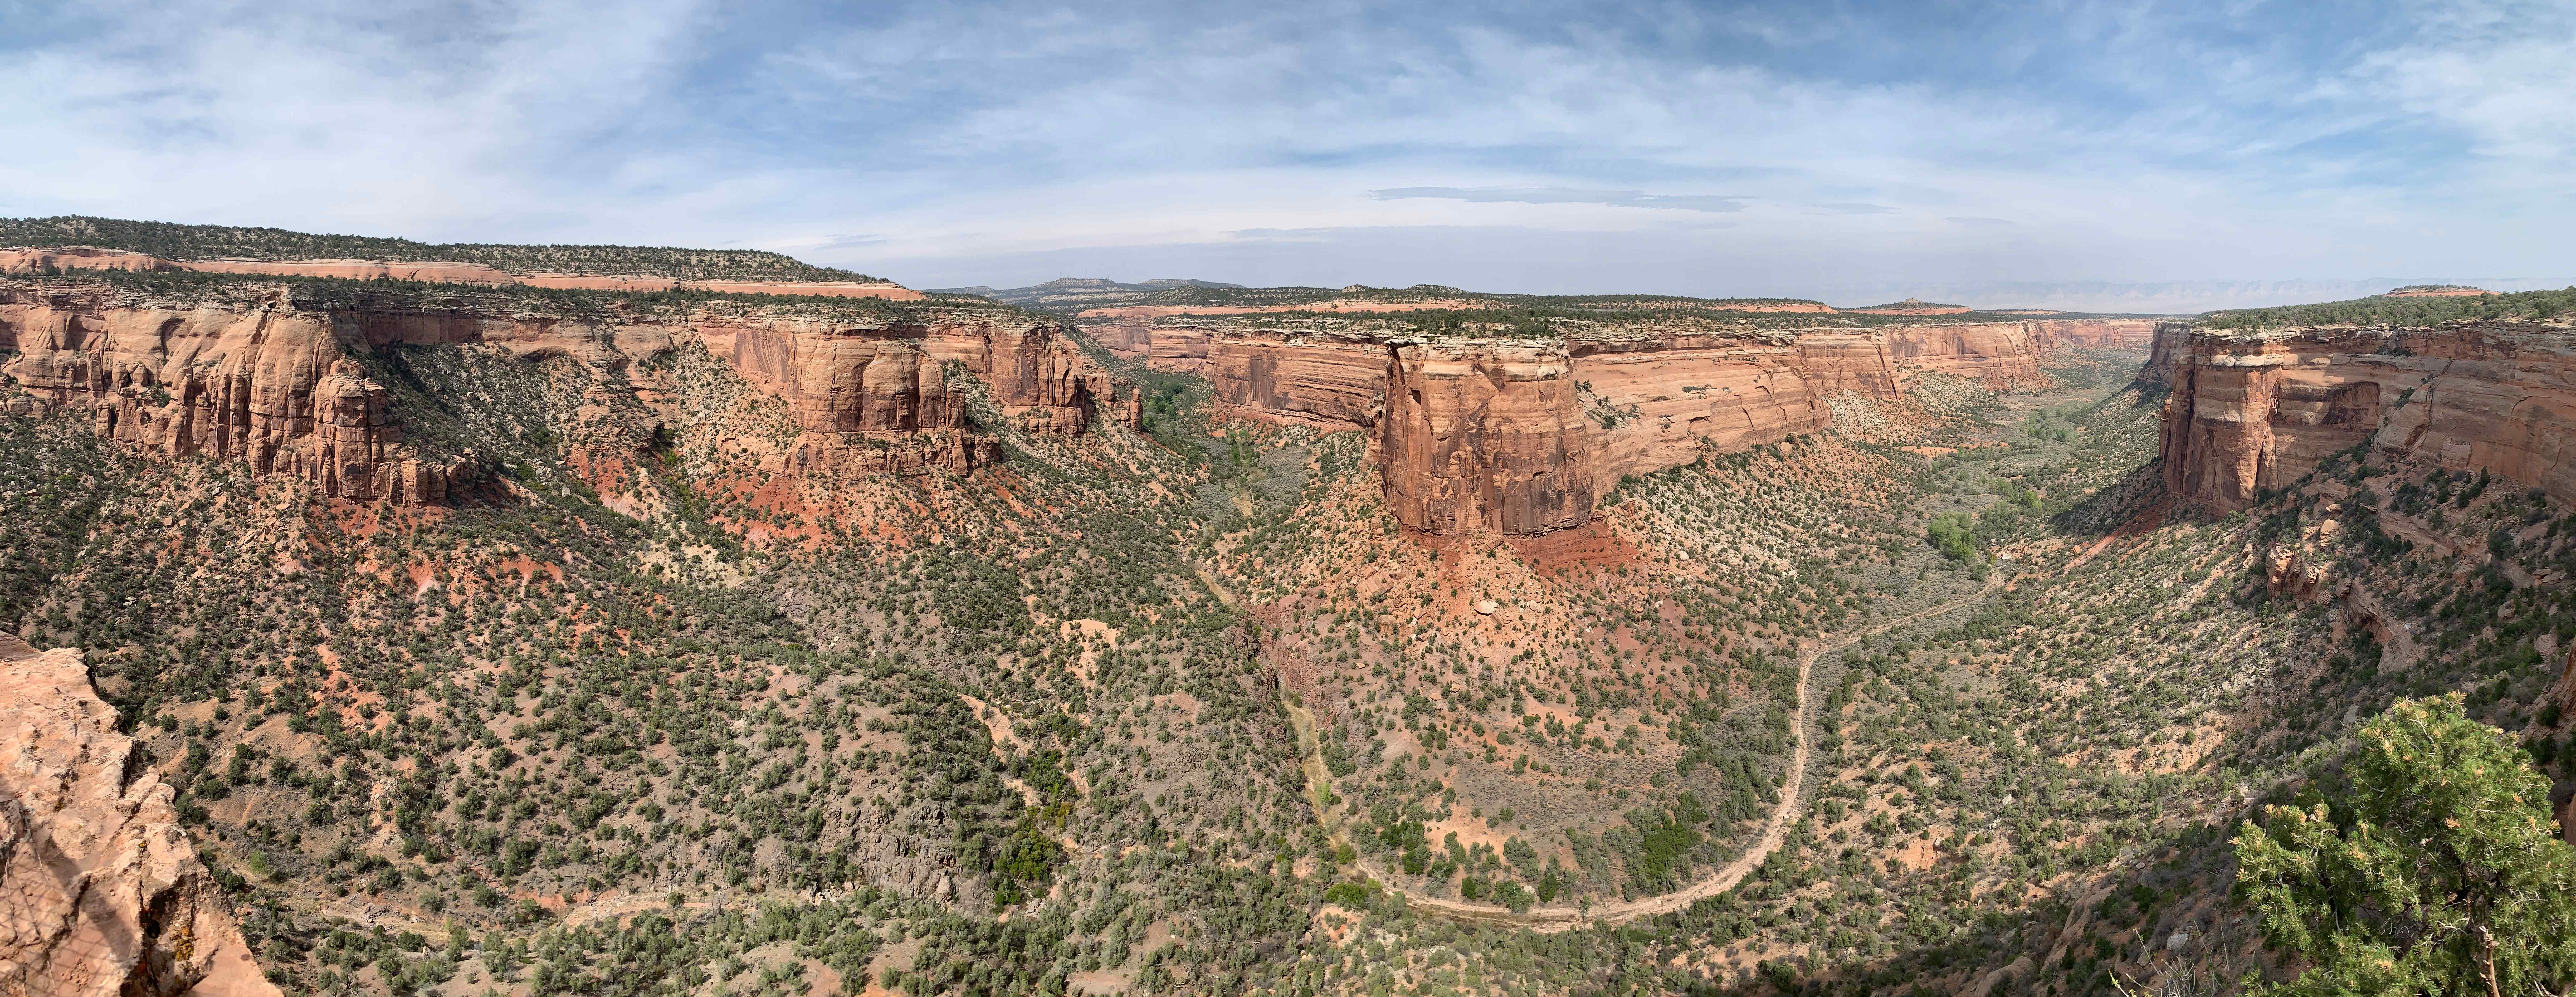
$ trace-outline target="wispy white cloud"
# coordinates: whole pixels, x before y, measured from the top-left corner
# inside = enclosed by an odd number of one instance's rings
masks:
[[[1741,281],[1856,268],[1932,278],[2166,278],[2408,272],[2576,273],[2565,177],[2576,138],[2576,13],[2558,4],[2399,1],[2378,15],[2322,21],[2303,3],[2248,0],[2207,8],[2111,1],[1947,14],[1917,5],[1648,4],[1616,9],[1522,5],[1439,9],[1333,1],[1286,10],[1089,9],[1050,3],[889,4],[818,10],[647,0],[607,17],[561,5],[480,0],[348,5],[282,2],[0,9],[0,87],[16,96],[1,132],[0,214],[70,211],[450,238],[755,243],[917,282],[1025,284],[1087,258],[1171,261],[1164,275],[1248,281],[1251,272],[1397,284],[1402,276],[1344,271],[1362,260],[1480,287],[1530,279],[1557,288],[1761,292]]]
[[[1654,194],[1633,190],[1594,190],[1554,187],[1515,188],[1509,187],[1403,187],[1369,191],[1369,197],[1378,200],[1399,200],[1415,198],[1447,199],[1477,203],[1580,204],[1709,212],[1741,212],[1749,196],[1682,194]]]

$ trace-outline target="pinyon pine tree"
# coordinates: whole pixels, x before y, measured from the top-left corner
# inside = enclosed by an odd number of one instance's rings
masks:
[[[2349,791],[2329,804],[2267,807],[2262,825],[2247,821],[2236,840],[2239,896],[2259,915],[2268,946],[2299,958],[2306,968],[2293,982],[2254,991],[2282,995],[2565,995],[2576,978],[2576,851],[2560,839],[2546,807],[2550,784],[2502,732],[2467,718],[2457,695],[2399,702],[2362,728],[2347,768]]]

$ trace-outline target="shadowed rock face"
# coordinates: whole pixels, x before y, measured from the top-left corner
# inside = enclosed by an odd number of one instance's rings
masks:
[[[2566,500],[2576,500],[2576,346],[2567,330],[2525,324],[2491,323],[2389,331],[2334,328],[2242,334],[2195,329],[2161,334],[2147,376],[2152,380],[2162,359],[2174,389],[2166,403],[2161,447],[2166,485],[2174,494],[2223,510],[2244,509],[2263,490],[2286,486],[2314,469],[2327,456],[2363,443],[2388,456],[2428,459],[2455,470],[2482,470]]]
[[[2148,342],[2149,356],[2137,377],[2140,383],[2167,388],[2173,387],[2180,358],[2188,348],[2191,337],[2196,327],[2189,322],[2160,322],[2155,325]]]
[[[276,995],[249,956],[227,899],[177,825],[172,789],[136,758],[133,740],[116,732],[116,714],[94,694],[78,649],[35,650],[13,636],[0,635],[0,993],[74,997],[158,997],[185,994]]]
[[[814,318],[700,314],[591,323],[544,316],[385,308],[351,311],[301,310],[279,293],[257,304],[131,300],[105,289],[69,293],[0,288],[0,344],[13,344],[20,354],[0,370],[49,404],[86,406],[103,435],[167,455],[240,459],[258,471],[304,477],[332,498],[434,505],[475,472],[470,455],[424,455],[406,443],[386,388],[370,379],[357,358],[388,345],[484,344],[531,359],[568,355],[600,368],[634,371],[638,388],[653,380],[635,364],[677,346],[702,346],[757,387],[781,397],[807,436],[790,448],[792,465],[860,473],[967,472],[998,459],[998,443],[969,431],[965,385],[951,369],[983,380],[997,405],[1042,433],[1078,434],[1098,412],[1134,423],[1134,397],[1116,405],[1114,382],[1043,320],[988,316],[859,327]]]

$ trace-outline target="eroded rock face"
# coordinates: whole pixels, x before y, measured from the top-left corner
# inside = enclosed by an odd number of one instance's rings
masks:
[[[1568,356],[1557,344],[1407,344],[1389,348],[1387,401],[1380,445],[1388,503],[1397,519],[1408,526],[1435,534],[1480,527],[1510,534],[1531,534],[1578,525],[1593,509],[1594,451],[1586,435]]]
[[[2033,323],[2045,349],[2080,347],[2123,349],[2144,349],[2151,345],[2156,328],[2163,323],[2150,319],[2047,319]]]
[[[1831,427],[1833,414],[1803,364],[1800,346],[1763,340],[1684,336],[1677,339],[1577,346],[1572,352],[1572,371],[1584,403],[1583,444],[1593,453],[1594,493],[1607,493],[1621,476],[1654,472],[1698,460],[1705,452],[1730,453]]]
[[[2044,347],[2037,322],[2012,322],[1909,326],[1885,331],[1888,351],[1901,368],[1910,367],[1971,378],[1997,389],[2007,389],[2040,381],[2044,377],[2038,363]]]
[[[2568,501],[2576,499],[2576,344],[2568,330],[2527,324],[2486,323],[2391,331],[2335,328],[2236,334],[2197,329],[2170,347],[2173,394],[2166,400],[2162,444],[2166,485],[2174,494],[2224,510],[2244,509],[2263,490],[2287,486],[2334,453],[2366,442],[2380,454],[2429,460],[2454,470],[2482,470]],[[2159,336],[2159,354],[2170,344]]]
[[[1372,412],[1389,387],[1388,347],[1382,342],[1325,335],[1297,336],[1231,332],[1216,336],[1207,347],[1204,370],[1211,383],[1212,395],[1220,404],[1243,416],[1304,423],[1331,429],[1355,429],[1374,424]]]
[[[1045,322],[985,317],[861,327],[808,318],[720,314],[636,317],[615,322],[393,308],[330,312],[298,309],[280,293],[261,303],[135,302],[106,291],[46,292],[0,288],[0,339],[20,351],[1,371],[48,404],[87,406],[103,435],[167,455],[241,459],[260,472],[302,476],[336,499],[435,505],[475,472],[470,458],[425,456],[407,444],[386,388],[370,379],[358,358],[387,345],[480,344],[501,347],[528,359],[568,355],[596,368],[623,370],[675,346],[704,346],[758,388],[781,397],[805,434],[784,458],[791,467],[865,473],[967,472],[999,459],[998,442],[968,430],[966,385],[951,370],[982,380],[1000,409],[1041,433],[1079,434],[1097,414],[1135,425],[1136,400]]]
[[[1437,533],[1479,528],[1517,534],[1541,533],[1583,522],[1593,496],[1605,493],[1624,475],[1643,474],[1831,427],[1830,394],[1847,390],[1877,400],[1895,400],[1923,370],[1954,372],[2003,389],[2044,377],[2038,362],[2050,348],[2141,345],[2154,334],[2151,323],[2080,320],[1818,331],[1794,335],[1674,335],[1580,342],[1467,340],[1389,344],[1355,336],[1234,328],[1184,340],[1193,355],[1166,362],[1164,329],[1151,333],[1158,368],[1205,370],[1219,406],[1235,416],[1343,430],[1373,427],[1390,506],[1405,526]]]
[[[2187,322],[2157,322],[2152,330],[2148,344],[2149,354],[2136,379],[2139,383],[2169,389],[2174,385],[2179,359],[2187,349],[2195,326]]]
[[[1205,375],[1212,331],[1203,327],[1155,327],[1148,334],[1145,359],[1151,369]]]
[[[304,477],[330,497],[420,505],[441,500],[457,467],[422,460],[403,445],[402,429],[387,413],[388,393],[346,356],[330,315],[296,311],[280,299],[249,307],[181,304],[117,307],[97,296],[38,295],[0,289],[0,324],[20,353],[0,370],[49,403],[88,405],[101,435],[174,457],[203,456],[244,460],[258,471]]]
[[[1874,399],[1893,399],[1900,396],[1901,386],[1899,371],[1884,337],[1861,334],[1817,333],[1799,337],[1797,341],[1800,367],[1814,389],[1823,392],[1849,390]]]
[[[172,806],[174,792],[138,757],[132,739],[116,732],[116,714],[94,694],[79,650],[36,651],[15,637],[0,634],[0,993],[74,997],[155,997],[184,994],[276,995],[249,956],[228,900],[185,837]]]

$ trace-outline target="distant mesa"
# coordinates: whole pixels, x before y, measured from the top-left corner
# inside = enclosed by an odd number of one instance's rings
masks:
[[[2422,297],[2461,297],[2478,296],[2494,293],[2484,289],[2463,285],[2438,284],[2398,286],[2381,296],[2395,298]]]
[[[2031,316],[2038,316],[2067,314],[2061,310],[2028,308],[2020,309],[1988,309],[1991,313],[2001,314]]]
[[[1059,278],[1038,284],[1015,288],[997,288],[985,285],[928,289],[933,294],[969,294],[1020,307],[1032,307],[1124,303],[1143,296],[1184,288],[1242,290],[1245,285],[1186,278],[1165,278],[1128,283],[1102,278]]]
[[[1939,315],[1968,313],[1975,310],[1964,305],[1926,302],[1910,297],[1901,301],[1853,309],[1842,309],[1847,313],[1888,315]]]
[[[397,238],[307,234],[284,230],[60,216],[48,218],[0,219],[0,273],[19,274],[82,270],[189,272],[526,286],[552,289],[639,292],[673,291],[920,300],[920,292],[856,272],[813,266],[782,254],[764,251],[592,245],[428,244]]]

